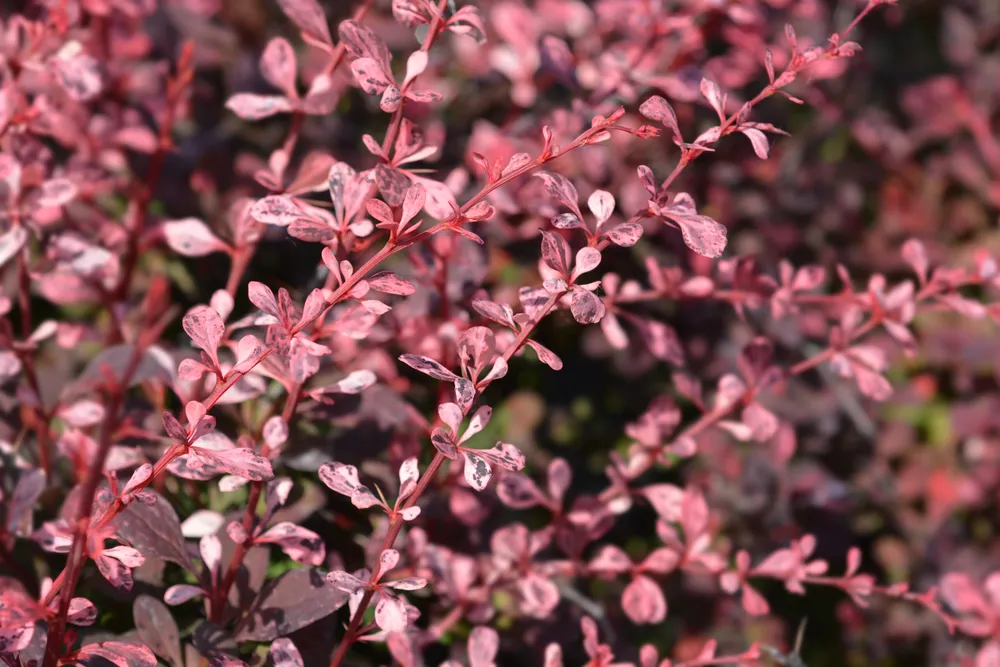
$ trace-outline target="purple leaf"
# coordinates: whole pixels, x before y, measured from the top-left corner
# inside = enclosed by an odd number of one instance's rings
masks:
[[[152,504],[132,503],[119,515],[118,526],[118,535],[148,557],[154,557],[176,563],[190,572],[195,573],[194,565],[190,560],[178,517],[170,503],[154,491],[146,490],[156,499]]]
[[[206,594],[200,587],[191,585],[180,584],[171,587],[166,590],[164,594],[164,600],[167,605],[176,606],[188,601],[194,598]]]
[[[179,665],[183,664],[178,627],[166,605],[157,599],[147,595],[139,595],[134,602],[133,611],[133,617],[137,633],[144,644],[156,654],[172,665]]]
[[[108,641],[84,646],[77,651],[77,662],[82,665],[95,666],[101,664],[103,660],[119,667],[156,667],[157,663],[156,657],[150,649],[144,646],[115,641]]]
[[[578,192],[571,182],[565,177],[561,175],[544,172],[540,172],[534,176],[542,179],[550,195],[571,210],[578,218],[582,219],[583,217],[578,205]]]
[[[481,315],[496,322],[516,331],[517,328],[513,318],[513,311],[508,305],[493,302],[481,299],[473,299],[472,304],[473,308]]]
[[[329,615],[344,605],[347,600],[347,595],[328,583],[319,572],[310,568],[289,570],[278,578],[267,582],[250,609],[240,623],[235,637],[236,641],[252,641],[265,642],[291,633]]]
[[[502,502],[513,509],[526,509],[540,504],[546,499],[541,491],[531,479],[525,475],[518,473],[503,476],[496,487],[497,495]]]

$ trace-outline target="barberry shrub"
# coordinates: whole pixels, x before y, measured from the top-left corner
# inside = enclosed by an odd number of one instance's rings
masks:
[[[1000,571],[997,567],[998,401],[995,224],[1000,188],[995,49],[1000,19],[987,0],[942,9],[940,44],[895,0],[827,4],[812,0],[523,0],[360,0],[356,6],[312,0],[39,0],[0,22],[0,659],[8,667],[388,664],[487,667],[498,664],[679,666],[795,664],[800,649],[812,664],[1000,665]],[[916,83],[899,62],[934,72]]]

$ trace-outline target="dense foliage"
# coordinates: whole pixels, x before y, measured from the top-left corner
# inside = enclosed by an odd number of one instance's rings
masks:
[[[1000,393],[996,384],[1000,181],[1000,13],[993,2],[773,0],[358,0],[357,5],[313,0],[39,0],[0,12],[0,657],[8,667],[399,664],[690,667],[717,665],[1000,665]]]

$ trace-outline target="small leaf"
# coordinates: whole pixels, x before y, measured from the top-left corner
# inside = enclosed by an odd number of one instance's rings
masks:
[[[297,64],[294,51],[290,43],[282,37],[277,37],[270,40],[262,53],[260,61],[261,72],[265,79],[274,86],[284,92],[287,97],[294,97],[296,93],[295,88]]]
[[[372,275],[367,281],[371,289],[383,293],[404,296],[410,295],[414,293],[416,289],[413,284],[394,273],[388,271],[384,271]]]
[[[598,322],[604,317],[605,311],[604,305],[600,298],[588,290],[581,287],[575,286],[571,291],[571,311],[575,319],[582,324],[590,324]]]
[[[572,183],[565,177],[561,175],[544,172],[540,172],[534,176],[542,179],[549,193],[560,202],[572,211],[581,220],[583,216],[578,206],[578,192]]]
[[[183,662],[178,627],[169,610],[161,601],[148,595],[140,595],[136,598],[133,608],[133,616],[137,633],[144,644],[148,647],[157,655],[163,658],[174,667],[183,667]]]
[[[272,195],[257,201],[250,207],[250,216],[259,222],[279,226],[286,226],[305,215],[290,197],[282,195]]]
[[[324,11],[316,0],[278,0],[279,5],[285,14],[300,30],[306,40],[315,43],[324,44],[332,46],[332,41]]]
[[[304,667],[304,663],[301,655],[289,638],[279,638],[272,643],[269,649],[269,653],[274,667]]]
[[[441,381],[455,381],[460,378],[438,362],[422,355],[404,354],[399,357],[400,361],[414,369]]]
[[[289,571],[277,578],[267,582],[250,609],[240,622],[234,638],[239,642],[248,641],[266,642],[291,633],[331,614],[346,603],[347,595],[330,585],[319,572],[310,568],[302,568]]]
[[[281,113],[287,113],[293,111],[288,99],[280,95],[263,95],[248,93],[238,93],[229,98],[225,107],[244,120],[260,120]]]

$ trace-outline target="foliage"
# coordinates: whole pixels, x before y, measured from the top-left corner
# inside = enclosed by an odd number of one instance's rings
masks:
[[[994,323],[1000,319],[994,224],[1000,193],[996,43],[1000,18],[987,1],[943,9],[940,47],[920,52],[920,3],[865,0],[849,18],[817,1],[491,0],[460,6],[453,0],[362,0],[342,17],[313,0],[226,2],[219,0],[38,0],[0,22],[0,658],[7,666],[396,664],[693,667],[723,664],[1000,664],[1000,573],[994,564],[999,463]],[[823,637],[788,640],[805,615]]]

